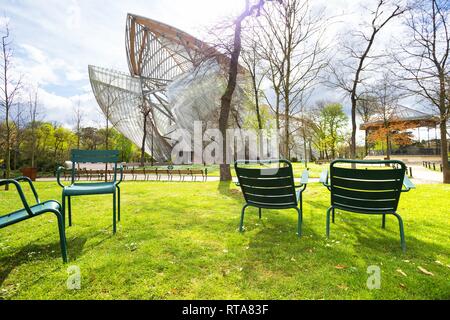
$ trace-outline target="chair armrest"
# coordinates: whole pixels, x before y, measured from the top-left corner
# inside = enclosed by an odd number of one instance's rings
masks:
[[[295,188],[297,188],[305,186],[308,184],[309,174],[309,172],[306,168],[302,173],[300,181],[300,185],[296,185]]]
[[[31,179],[27,177],[23,176],[19,177],[13,179],[19,182],[24,181],[28,182],[29,185],[32,191],[35,198],[37,204],[41,203],[40,202],[37,192],[33,184]]]
[[[406,188],[401,190],[403,192],[407,192],[411,190],[411,189],[415,189],[415,186],[405,174],[405,176],[403,182],[403,186]]]
[[[0,180],[0,186],[12,184],[15,185],[16,188],[18,192],[24,208],[31,217],[33,214],[26,200],[26,198],[20,185],[19,182],[13,179],[7,179],[5,180]]]
[[[61,183],[60,179],[60,176],[62,171],[66,170],[67,169],[61,166],[59,166],[56,171],[56,176],[58,185],[62,187],[62,188],[66,187]]]
[[[332,187],[328,184],[328,170],[326,169],[324,169],[321,174],[320,177],[319,182],[323,184],[323,185],[329,189]]]
[[[118,181],[115,181],[115,185],[117,186],[118,185],[122,182],[123,178],[123,172],[124,170],[123,165],[119,165],[118,168],[120,171],[120,177]],[[145,170],[144,173],[145,175]]]

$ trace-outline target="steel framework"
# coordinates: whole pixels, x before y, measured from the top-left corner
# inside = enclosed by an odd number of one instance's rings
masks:
[[[170,135],[179,128],[191,130],[195,120],[211,120],[217,112],[225,81],[221,67],[228,65],[229,58],[204,42],[176,28],[157,21],[132,14],[127,15],[125,38],[129,74],[89,65],[89,76],[93,92],[100,107],[115,128],[137,145],[141,147],[146,131],[145,150],[157,160],[164,161],[169,160],[171,151],[175,142]],[[241,66],[240,73],[244,70]]]

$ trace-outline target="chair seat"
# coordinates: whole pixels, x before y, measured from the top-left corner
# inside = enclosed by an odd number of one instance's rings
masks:
[[[4,216],[0,217],[0,228],[3,227],[37,216],[47,212],[55,210],[59,212],[61,209],[61,205],[56,201],[51,200],[32,206],[30,208],[34,216],[30,216],[26,210],[24,209],[19,210]]]
[[[109,194],[114,193],[116,187],[115,183],[111,182],[106,182],[104,183],[76,183],[72,185],[64,187],[63,193],[67,196],[89,195],[100,194]]]

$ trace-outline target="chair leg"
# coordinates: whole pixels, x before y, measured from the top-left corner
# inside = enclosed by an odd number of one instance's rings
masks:
[[[263,218],[262,217],[262,210],[263,209],[259,208],[259,219]]]
[[[387,214],[383,214],[382,217],[382,228],[385,229],[386,215]]]
[[[239,230],[241,232],[243,232],[243,226],[244,218],[245,210],[248,206],[247,204],[243,206],[241,213],[240,225]]]
[[[71,205],[71,198],[72,197],[68,196],[68,212],[69,222],[69,226],[72,226],[72,219],[71,212],[72,214]]]
[[[60,243],[62,258],[64,263],[67,263],[67,247],[65,233],[64,221],[62,215],[59,213],[54,212],[57,218],[59,233],[60,239]]]
[[[64,226],[66,225],[65,216],[65,196],[63,192],[62,197],[62,201],[61,212],[63,219]]]
[[[114,191],[113,194],[113,234],[117,233],[116,232],[116,191]]]
[[[302,218],[302,213],[301,209],[297,208],[296,209],[298,213],[298,220],[297,233],[298,237],[301,237],[302,234],[301,229],[302,225],[302,221],[303,217]]]
[[[404,252],[406,252],[406,245],[404,233],[404,229],[403,222],[401,216],[397,213],[392,214],[395,215],[397,218],[399,223],[400,235],[401,245],[403,253]]]
[[[330,209],[329,207],[327,211],[326,222],[326,234],[327,238],[329,238],[330,228],[330,214],[331,210],[335,210],[334,209],[331,205]]]
[[[334,225],[335,221],[335,208],[333,208],[332,211],[332,222]]]
[[[121,187],[117,186],[117,194],[118,202],[117,204],[118,208],[117,206],[118,210],[118,221],[120,222],[121,217],[120,206],[120,188]]]

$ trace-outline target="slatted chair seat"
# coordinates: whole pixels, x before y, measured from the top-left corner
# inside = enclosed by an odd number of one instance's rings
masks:
[[[409,180],[406,175],[406,167],[401,161],[355,160],[336,160],[331,163],[329,173],[330,181],[328,184],[328,172],[326,169],[322,174],[320,180],[331,192],[331,206],[327,211],[327,236],[329,236],[330,226],[330,213],[332,213],[332,222],[335,223],[335,209],[352,212],[366,214],[378,214],[382,215],[382,227],[385,227],[386,214],[391,214],[396,216],[399,222],[402,250],[406,248],[404,237],[403,224],[401,217],[397,213],[397,209],[401,193],[414,188],[414,186]],[[344,167],[342,165],[361,165],[367,167],[363,169]],[[377,167],[367,168],[371,165],[382,165],[383,169]]]
[[[61,213],[61,206],[57,201],[51,200],[43,202],[40,202],[38,195],[31,180],[26,177],[19,177],[14,179],[0,180],[0,186],[11,184],[15,186],[20,198],[22,202],[23,208],[7,214],[0,216],[0,229],[20,222],[31,218],[39,216],[45,213],[53,213],[57,218],[58,227],[60,239],[60,243],[62,258],[64,262],[67,262],[67,250],[63,216]],[[29,205],[27,200],[19,183],[21,181],[27,181],[36,200],[36,205]]]
[[[297,210],[298,214],[298,219],[297,234],[301,237],[302,211],[302,193],[305,189],[308,181],[308,170],[303,171],[300,185],[295,186],[293,172],[291,163],[286,160],[256,161],[247,161],[241,160],[235,162],[235,168],[238,179],[238,185],[241,187],[246,203],[243,208],[241,214],[240,231],[243,232],[243,223],[245,210],[249,205],[259,209],[259,216],[261,219],[261,209],[287,209],[292,208]],[[274,165],[276,167],[269,168],[263,166]]]
[[[113,193],[116,187],[117,186],[113,183],[106,182],[108,183],[75,183],[72,185],[64,187],[64,193],[68,196],[92,195],[95,194],[109,194]]]
[[[44,213],[55,211],[61,211],[61,206],[58,202],[53,200],[48,200],[50,201],[43,202],[29,207],[33,215],[29,214],[26,209],[22,209],[0,217],[0,226],[2,227],[14,224],[21,221],[28,219],[32,217],[38,216]]]

